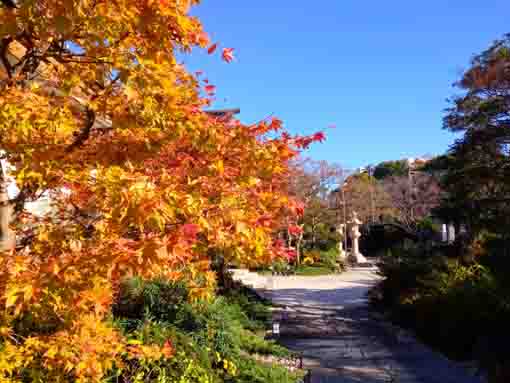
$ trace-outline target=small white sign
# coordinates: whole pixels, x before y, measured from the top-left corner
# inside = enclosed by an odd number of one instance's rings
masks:
[[[280,323],[278,322],[273,322],[272,329],[273,335],[279,335],[280,333]]]

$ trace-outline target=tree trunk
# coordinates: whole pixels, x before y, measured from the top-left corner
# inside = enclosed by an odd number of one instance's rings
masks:
[[[9,198],[7,192],[7,180],[3,170],[3,167],[0,161],[0,251],[3,251],[11,249],[14,247],[14,239],[12,234],[9,228],[10,218],[10,213]]]
[[[296,241],[296,263],[299,267],[300,263],[301,253],[301,249],[303,237],[303,231],[301,231]],[[304,224],[300,226],[304,228]]]
[[[228,272],[227,265],[223,256],[224,255],[217,255],[214,260],[212,267],[216,273],[217,277],[217,285],[220,290],[227,290],[231,289],[232,285],[232,281],[231,277]]]

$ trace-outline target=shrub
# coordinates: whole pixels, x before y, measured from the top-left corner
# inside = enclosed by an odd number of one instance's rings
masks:
[[[201,346],[209,348],[214,353],[218,353],[231,359],[238,359],[240,352],[240,340],[241,324],[236,319],[238,308],[228,304],[223,297],[218,297],[212,302],[203,302],[198,305],[187,305],[186,316],[177,318],[177,326],[190,333],[192,338]]]
[[[316,249],[311,249],[313,250],[308,250],[303,253],[303,262],[302,260],[303,265],[312,265],[320,262],[321,260],[321,253],[320,251]]]
[[[192,303],[187,302],[187,290],[185,286],[160,280],[148,282],[134,279],[123,282],[115,306],[116,324],[131,345],[138,345],[149,351],[152,344],[163,348],[169,341],[173,352],[172,358],[148,359],[125,356],[123,366],[114,368],[105,383],[149,382],[170,383],[267,382],[295,382],[298,378],[298,374],[289,373],[283,367],[262,365],[258,362],[251,359],[248,354],[254,353],[284,357],[290,356],[291,352],[272,341],[267,341],[247,328],[257,331],[265,329],[269,323],[270,313],[267,302],[257,296],[249,289],[240,286],[224,292],[225,296],[218,296],[211,300]]]
[[[151,317],[161,321],[173,322],[176,318],[177,313],[188,300],[188,291],[185,285],[181,282],[169,282],[162,279],[158,279],[150,281],[144,281],[143,279],[136,277],[124,281],[121,285],[119,296],[112,308],[113,316],[132,319],[141,319],[145,314],[150,313]]]
[[[270,325],[271,319],[270,302],[260,297],[250,289],[244,286],[238,286],[223,293],[231,307],[238,307],[236,318],[241,324],[245,328],[253,331],[266,329]]]
[[[146,319],[144,320],[130,320],[129,325],[125,327],[126,321],[119,321],[118,325],[128,338],[130,344],[148,345],[153,344],[163,345],[170,340],[172,348],[177,351],[169,358],[160,359],[126,358],[123,366],[112,371],[104,383],[133,382],[149,382],[169,383],[178,382],[201,383],[221,382],[211,360],[209,351],[205,348],[200,346],[189,336],[170,324],[158,322],[153,320]]]
[[[339,271],[345,268],[345,265],[338,262],[338,251],[336,247],[330,247],[326,250],[312,249],[304,252],[303,263],[300,267],[296,268],[296,272],[301,274],[304,273],[308,273],[309,267],[316,267],[324,270],[316,273],[321,274],[335,271]],[[311,274],[315,274],[312,270]]]
[[[270,269],[273,273],[280,274],[289,274],[292,270],[292,268],[290,264],[285,260],[280,259],[276,261],[271,265]]]
[[[320,256],[321,263],[332,270],[336,270],[339,268],[341,270],[345,268],[344,264],[338,262],[338,249],[335,247],[333,247],[328,250],[324,251],[321,251]]]
[[[508,340],[507,324],[510,319],[510,291],[490,269],[479,264],[464,265],[458,260],[424,254],[416,250],[405,253],[393,253],[392,257],[386,257],[379,267],[384,278],[379,287],[381,293],[379,303],[392,314],[393,319],[403,326],[412,327],[424,341],[438,348],[451,357],[457,359],[476,358],[484,365],[491,367],[497,362],[508,362],[505,351]]]
[[[241,348],[245,351],[251,354],[272,355],[280,357],[289,357],[294,354],[284,347],[278,344],[273,340],[266,340],[260,337],[249,331],[245,330],[241,332]]]

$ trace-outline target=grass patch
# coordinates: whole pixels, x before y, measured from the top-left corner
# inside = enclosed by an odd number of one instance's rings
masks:
[[[318,276],[325,275],[334,274],[334,271],[331,270],[331,268],[325,265],[317,264],[313,264],[315,265],[304,265],[298,266],[295,270],[295,275],[304,276]]]
[[[338,251],[336,247],[333,247],[326,250],[314,249],[305,250],[302,254],[300,266],[293,263],[288,263],[280,261],[273,263],[271,267],[269,268],[254,270],[255,271],[262,275],[272,275],[274,271],[278,275],[319,276],[340,273],[346,269],[346,265],[342,262],[339,263],[338,258]]]
[[[286,348],[278,344],[273,340],[266,340],[250,331],[241,331],[241,337],[240,337],[242,348],[245,351],[251,354],[270,355],[284,358],[289,357],[295,356],[295,354]]]
[[[250,358],[244,358],[241,363],[243,364],[243,369],[237,377],[235,382],[240,383],[292,383],[301,381],[304,376],[303,371],[290,372],[286,369],[276,364],[270,365],[261,364]]]

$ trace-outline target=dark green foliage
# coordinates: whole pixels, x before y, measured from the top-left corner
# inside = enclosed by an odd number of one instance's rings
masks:
[[[268,270],[270,270],[273,274],[280,275],[289,275],[294,273],[294,265],[291,264],[285,260],[280,259],[274,262],[273,263]]]
[[[507,101],[510,97],[510,73],[508,69],[510,62],[510,34],[502,39],[496,42],[487,50],[474,58],[471,66],[463,75],[457,85],[464,93],[454,98],[444,120],[444,127],[448,130],[464,134],[452,146],[448,154],[435,162],[435,168],[443,174],[443,187],[449,193],[436,213],[449,221],[465,224],[471,240],[481,231],[485,230],[497,234],[503,239],[510,240],[510,105]],[[506,251],[510,251],[510,242],[506,243]]]
[[[148,282],[136,278],[123,283],[114,310],[115,321],[121,330],[133,344],[155,344],[162,345],[169,339],[177,354],[171,358],[152,362],[127,360],[125,368],[112,371],[111,376],[106,382],[132,382],[135,376],[143,376],[143,381],[215,383],[220,382],[296,382],[297,375],[289,374],[283,367],[277,366],[267,367],[252,359],[249,355],[253,353],[272,355],[279,357],[287,357],[292,354],[286,349],[272,341],[267,341],[252,331],[264,330],[269,325],[271,317],[268,304],[249,289],[233,284],[231,289],[223,291],[223,295],[218,296],[209,302],[204,301],[192,304],[187,301],[188,293],[186,286],[159,280]],[[236,366],[237,371],[233,373],[231,368],[226,368],[225,363]]]
[[[155,381],[163,375],[170,381],[180,381],[178,380],[186,375],[186,382],[201,382],[198,377],[209,377],[214,382],[218,382],[222,381],[215,370],[213,361],[210,357],[210,352],[205,348],[199,346],[191,336],[181,331],[177,328],[167,323],[158,322],[150,319],[143,320],[130,320],[128,328],[125,321],[119,321],[119,327],[128,337],[131,343],[140,342],[144,344],[157,344],[161,346],[169,339],[172,345],[177,352],[175,356],[169,359],[154,361],[145,364],[141,364],[131,360],[127,362],[127,368],[123,369],[119,381],[115,370],[112,374],[112,379],[106,382],[131,382],[133,376],[143,373],[146,381]],[[191,363],[193,366],[193,370],[199,374],[195,377],[189,376],[189,367]]]
[[[509,361],[508,354],[500,347],[510,341],[507,327],[510,320],[510,290],[490,269],[479,264],[463,265],[457,260],[447,258],[440,254],[433,255],[418,249],[413,251],[403,252],[392,252],[391,256],[385,257],[380,266],[381,273],[385,278],[379,287],[380,291],[376,303],[390,312],[393,319],[401,325],[413,328],[423,340],[453,357],[459,359],[477,359],[484,365],[488,366],[501,359]]]
[[[271,319],[270,302],[261,298],[253,291],[241,285],[237,285],[236,287],[224,292],[223,295],[226,299],[228,304],[233,307],[237,307],[235,319],[240,322],[242,327],[253,331],[262,330],[269,327],[271,323]]]
[[[320,253],[320,260],[321,264],[328,268],[332,271],[339,271],[343,269],[345,265],[339,265],[338,262],[338,251],[336,247],[330,247],[326,250],[322,250]]]
[[[479,257],[479,262],[488,268],[497,276],[499,280],[507,286],[510,287],[510,280],[508,277],[508,272],[510,269],[510,255],[509,251],[510,247],[508,241],[497,235],[492,235],[487,233],[481,245],[484,251],[486,256]]]
[[[169,283],[163,280],[156,280],[149,282],[144,281],[140,278],[133,278],[123,282],[117,302],[113,307],[113,316],[132,319],[141,319],[146,313],[150,313],[151,317],[161,321],[173,322],[176,318],[177,313],[181,308],[184,303],[188,301],[188,292],[184,284],[180,283]]]
[[[326,251],[335,250],[337,246],[338,243],[341,239],[340,235],[331,227],[330,228],[329,226],[327,231],[320,240],[316,241],[315,248],[316,248],[322,252]]]
[[[241,331],[241,339],[242,349],[247,352],[251,354],[271,355],[279,357],[289,357],[293,356],[292,352],[282,346],[278,344],[273,340],[266,340],[255,334],[249,331]]]
[[[203,347],[207,347],[215,352],[232,360],[237,360],[240,354],[241,345],[240,340],[240,334],[242,327],[240,323],[237,319],[240,314],[240,310],[238,306],[228,304],[223,297],[219,297],[211,303],[204,303],[195,306],[187,305],[187,309],[182,311],[187,314],[178,318],[176,322],[177,326],[188,333],[195,340],[197,344]]]
[[[387,177],[399,176],[403,176],[407,175],[408,171],[408,165],[406,160],[399,160],[395,161],[385,161],[378,164],[375,168],[373,174],[374,178],[381,180]]]
[[[337,272],[341,272],[345,269],[345,265],[338,262],[338,251],[336,247],[327,247],[327,250],[313,249],[305,251],[303,258],[303,264],[296,266],[294,272],[298,275],[325,275]]]
[[[317,243],[317,247],[313,247],[305,249],[302,256],[301,264],[290,263],[282,261],[274,262],[270,268],[260,269],[254,270],[263,273],[275,273],[278,275],[308,275],[312,276],[317,275],[325,275],[345,271],[346,265],[341,262],[338,262],[338,241],[334,240],[329,241],[321,241]]]
[[[437,248],[424,246],[409,250],[393,250],[383,260],[380,270],[385,278],[373,295],[375,302],[390,313],[393,319],[402,325],[413,328],[425,341],[456,358],[477,360],[488,370],[489,382],[506,383],[510,378],[510,354],[507,349],[510,342],[510,283],[508,277],[510,266],[510,33],[473,59],[471,65],[456,85],[462,92],[453,98],[444,118],[444,128],[460,134],[446,155],[437,157],[422,169],[440,178],[444,193],[440,206],[432,212],[444,221],[454,223],[458,234],[454,244]],[[421,230],[436,231],[431,222],[424,222]]]

